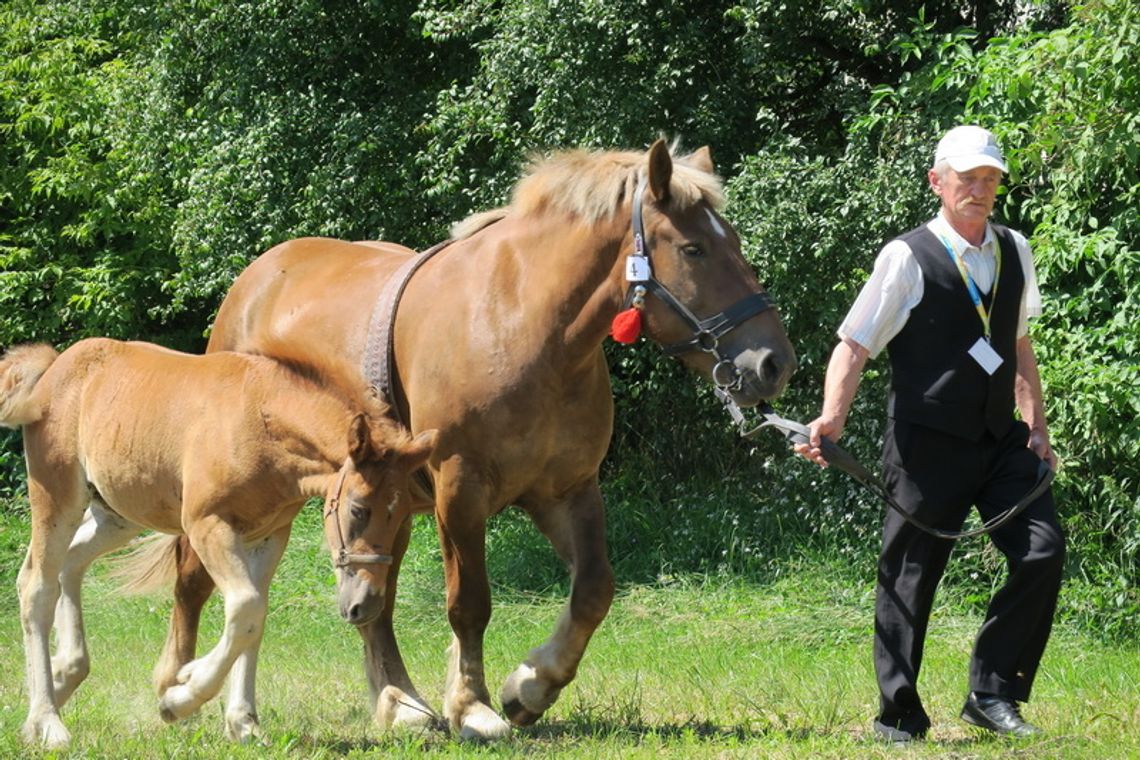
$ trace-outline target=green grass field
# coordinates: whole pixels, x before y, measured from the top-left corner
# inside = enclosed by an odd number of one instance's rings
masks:
[[[168,726],[159,719],[149,677],[164,634],[170,601],[164,597],[119,599],[96,565],[84,593],[93,672],[63,712],[74,743],[61,757],[92,758],[571,757],[596,758],[1008,757],[1107,758],[1140,756],[1140,654],[1134,645],[1107,644],[1062,623],[1053,637],[1026,717],[1046,729],[1043,738],[1012,743],[979,735],[956,718],[965,692],[967,662],[978,618],[947,601],[935,609],[921,684],[934,725],[928,742],[902,749],[876,745],[868,731],[878,701],[870,662],[872,587],[847,580],[852,573],[828,571],[821,562],[797,562],[767,584],[747,584],[728,580],[662,577],[657,583],[622,587],[610,614],[592,642],[578,676],[543,720],[495,745],[462,744],[444,734],[416,737],[383,735],[371,722],[357,634],[335,616],[330,567],[314,526],[299,525],[273,588],[272,607],[260,663],[258,689],[264,744],[236,747],[222,737],[222,702],[217,698],[186,723]],[[444,614],[441,573],[434,557],[432,525],[418,522],[397,616],[402,651],[423,695],[439,709],[449,633]],[[487,676],[494,694],[509,671],[548,633],[563,604],[561,591],[523,592],[496,586],[495,613],[486,639]],[[14,582],[0,598],[0,758],[54,756],[23,747],[18,732],[26,713],[22,645]],[[221,606],[212,601],[202,641],[215,642]],[[5,553],[15,545],[9,522]],[[5,556],[6,581],[13,563]]]

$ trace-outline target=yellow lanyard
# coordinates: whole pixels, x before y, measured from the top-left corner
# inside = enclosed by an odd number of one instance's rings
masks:
[[[967,270],[963,260],[949,240],[943,235],[938,235],[945,249],[957,268],[966,286],[971,299],[982,322],[985,340],[990,341],[991,336],[990,323],[990,314],[996,301],[996,297],[1001,270],[1001,255],[1000,246],[996,246],[995,259],[995,274],[990,293],[990,310],[985,309],[979,289]]]

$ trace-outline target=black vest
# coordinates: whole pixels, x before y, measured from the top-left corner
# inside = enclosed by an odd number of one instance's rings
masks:
[[[1005,433],[1013,421],[1017,329],[1021,298],[1025,281],[1015,243],[1007,229],[993,224],[1002,264],[996,287],[996,303],[992,303],[993,288],[982,298],[990,313],[991,345],[1003,360],[993,375],[988,375],[967,352],[983,334],[983,325],[958,269],[938,237],[924,225],[898,238],[908,244],[921,268],[924,281],[923,297],[911,312],[902,330],[887,345],[893,375],[887,408],[889,417],[926,426],[975,442],[988,430],[997,438]]]

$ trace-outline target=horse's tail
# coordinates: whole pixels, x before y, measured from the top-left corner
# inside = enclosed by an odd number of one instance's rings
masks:
[[[108,577],[117,582],[120,591],[129,595],[142,595],[164,590],[173,584],[177,576],[177,557],[176,550],[180,536],[157,533],[138,540],[130,551],[116,558],[112,562]]]
[[[44,405],[33,393],[37,383],[59,354],[53,347],[42,343],[17,346],[9,349],[0,361],[0,426],[17,427],[37,421],[42,417]]]

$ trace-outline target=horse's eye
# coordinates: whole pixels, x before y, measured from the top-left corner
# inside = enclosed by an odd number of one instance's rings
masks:
[[[355,505],[351,507],[351,516],[354,521],[363,522],[368,518],[370,511],[368,508]]]
[[[695,244],[686,244],[681,247],[681,252],[688,257],[699,257],[704,255],[704,253],[700,246]]]

